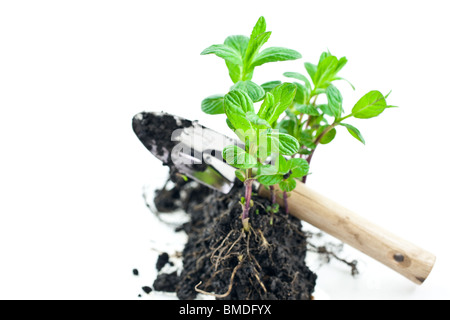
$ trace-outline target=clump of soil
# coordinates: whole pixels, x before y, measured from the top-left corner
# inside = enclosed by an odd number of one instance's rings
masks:
[[[157,261],[156,265],[156,269],[159,271],[161,271],[164,266],[169,263],[169,264],[173,265],[169,260],[169,256],[168,254],[164,252],[165,253],[160,254]]]
[[[272,299],[284,299],[311,300],[315,285],[316,275],[304,264],[307,250],[307,236],[303,233],[300,220],[278,212],[271,225],[271,214],[265,209],[271,204],[268,200],[255,196],[253,198],[255,204],[250,213],[251,232],[243,231],[241,218],[242,207],[239,201],[243,195],[243,187],[239,184],[226,196],[192,182],[177,187],[187,197],[182,199],[182,206],[191,216],[191,220],[181,228],[188,234],[188,241],[183,252],[183,270],[177,278],[176,292],[179,299],[194,299],[198,293],[212,294],[221,299],[251,300]],[[166,198],[166,193],[172,193],[172,190],[163,190],[156,193],[156,200],[161,197]],[[160,274],[154,283],[160,286],[167,274]],[[175,275],[171,273],[169,282],[173,285]]]

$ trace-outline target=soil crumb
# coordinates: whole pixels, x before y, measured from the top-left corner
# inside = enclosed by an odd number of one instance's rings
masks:
[[[141,288],[143,289],[142,290],[147,294],[149,294],[153,291],[152,288],[148,287],[149,286],[145,286]]]
[[[180,280],[175,270],[174,272],[169,274],[163,273],[159,274],[153,284],[153,288],[157,291],[168,292],[176,292],[177,287],[180,281]]]
[[[157,270],[160,271],[162,270],[165,265],[169,263],[171,265],[173,265],[173,263],[169,262],[169,257],[168,253],[164,252],[165,253],[160,254],[157,261],[156,266]]]

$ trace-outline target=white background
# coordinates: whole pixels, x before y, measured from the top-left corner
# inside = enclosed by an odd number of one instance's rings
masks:
[[[449,81],[448,1],[116,1],[4,1],[0,5],[0,298],[87,299],[135,299],[142,285],[150,285],[154,272],[155,245],[151,241],[176,242],[169,228],[158,223],[145,207],[141,195],[144,184],[154,188],[163,184],[167,172],[140,144],[131,130],[131,118],[136,112],[162,110],[192,119],[225,132],[224,117],[210,117],[201,113],[200,102],[207,95],[226,92],[231,84],[224,63],[214,56],[200,56],[200,52],[209,45],[222,42],[228,34],[249,34],[259,16],[264,15],[273,34],[267,45],[289,47],[303,53],[303,60],[265,65],[255,71],[254,81],[258,83],[281,78],[284,71],[304,72],[303,62],[317,63],[320,53],[327,49],[339,57],[346,56],[349,62],[341,74],[357,87],[354,93],[345,82],[339,84],[347,111],[367,91],[376,89],[386,93],[393,90],[388,102],[401,108],[388,110],[378,118],[349,122],[359,127],[367,142],[365,147],[341,129],[334,143],[317,149],[308,185],[380,225],[436,254],[437,263],[428,280],[420,288],[376,262],[349,248],[344,255],[361,260],[362,274],[356,279],[349,277],[347,269],[335,264],[318,269],[320,290],[333,299],[450,299],[449,215]],[[135,266],[141,269],[142,278],[134,278],[130,272]]]

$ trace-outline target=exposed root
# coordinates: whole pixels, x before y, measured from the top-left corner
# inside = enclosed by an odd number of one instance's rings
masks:
[[[263,233],[261,229],[256,230],[258,231],[260,238],[261,236],[262,242],[262,248],[266,250],[268,250],[270,246],[270,245],[266,238],[265,238]]]
[[[308,242],[309,247],[310,245],[309,251],[315,252],[325,257],[327,263],[331,262],[331,258],[333,258],[347,265],[351,268],[351,276],[355,276],[359,274],[359,271],[357,267],[358,261],[354,260],[352,261],[348,261],[344,259],[339,257],[336,253],[331,250],[327,249],[327,247],[325,246],[316,246],[314,245],[310,242]]]
[[[216,252],[223,248],[225,244],[229,238],[234,232],[234,230],[231,230],[222,242],[217,248],[215,248],[211,254],[210,260],[214,265],[214,258],[216,258],[215,253],[216,255]],[[221,254],[220,252],[219,256],[219,258]]]
[[[256,269],[254,269],[254,275],[260,285],[266,294],[267,294],[267,290],[264,284],[261,280]]]
[[[202,283],[202,281],[199,282],[195,287],[195,291],[202,294],[213,296],[220,299],[228,297],[231,293],[233,288],[233,284],[236,273],[240,268],[242,265],[243,260],[241,260],[238,265],[234,268],[230,278],[230,283],[227,292],[223,294],[218,294],[212,293],[202,290],[198,288]]]
[[[231,246],[227,252],[227,256],[230,253],[233,248],[242,238],[243,236],[244,238],[245,233],[243,232],[241,232],[240,236],[238,238]]]
[[[214,250],[211,255],[210,259],[211,263],[215,266],[215,270],[217,271],[219,267],[220,262],[224,261],[230,257],[230,253],[234,246],[241,240],[244,235],[244,232],[241,232],[240,236],[232,243],[229,247],[225,245],[230,236],[234,234],[236,230],[232,230],[222,242],[220,246],[215,249]],[[226,254],[222,258],[222,255],[225,251],[226,250],[227,250]],[[217,251],[220,253],[216,256]]]

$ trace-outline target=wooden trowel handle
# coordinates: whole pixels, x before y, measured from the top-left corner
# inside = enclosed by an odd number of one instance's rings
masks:
[[[432,269],[435,261],[435,256],[411,243],[404,240],[381,228],[312,190],[302,183],[298,182],[297,187],[291,194],[288,200],[289,210],[292,215],[307,222],[384,264],[419,285],[425,281]],[[259,194],[265,197],[270,197],[270,191],[261,186]],[[283,207],[283,200],[277,195],[278,203]]]

